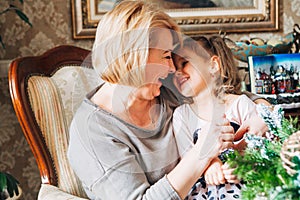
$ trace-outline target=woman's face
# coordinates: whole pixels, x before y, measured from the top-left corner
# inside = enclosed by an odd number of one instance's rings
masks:
[[[149,54],[146,67],[145,68],[145,84],[142,86],[144,98],[148,99],[152,99],[160,95],[160,88],[162,85],[161,79],[165,79],[170,72],[175,72],[175,69],[171,55],[173,48],[173,41],[171,31],[168,29],[160,29],[152,36],[157,38],[153,39],[157,42],[149,49]]]
[[[183,95],[188,97],[192,97],[196,96],[201,92],[208,88],[208,86],[211,82],[211,76],[209,72],[210,60],[206,60],[195,53],[191,50],[187,49],[181,49],[174,55],[174,60],[176,68],[174,79],[174,84]]]

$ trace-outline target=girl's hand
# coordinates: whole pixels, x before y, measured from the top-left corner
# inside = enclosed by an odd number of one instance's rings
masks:
[[[259,136],[264,136],[268,129],[267,125],[265,123],[262,118],[257,115],[258,116],[253,116],[250,118],[244,121],[240,127],[237,131],[235,135],[235,141],[237,140],[241,140],[244,136],[245,133],[251,134]]]
[[[226,163],[225,163],[221,166],[223,173],[224,177],[228,183],[239,183],[240,181],[240,179],[239,181],[237,177],[238,176],[234,175],[234,172],[235,168],[230,168],[230,166]]]
[[[247,147],[247,144],[245,140],[245,134],[251,134],[264,137],[266,132],[268,131],[268,128],[264,121],[257,115],[255,115],[250,118],[244,121],[240,127],[235,134],[234,140],[235,142],[233,148],[241,152]]]
[[[218,185],[223,184],[225,183],[225,179],[223,174],[221,166],[223,165],[220,159],[218,158],[214,158],[211,162],[209,166],[206,170],[204,174],[204,176],[205,180],[208,185]]]

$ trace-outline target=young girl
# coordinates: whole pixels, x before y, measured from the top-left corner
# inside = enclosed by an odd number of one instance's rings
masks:
[[[256,111],[255,104],[245,95],[240,93],[240,79],[238,75],[238,71],[231,51],[220,36],[216,36],[206,37],[203,36],[195,38],[186,38],[181,47],[178,46],[174,51],[174,59],[177,70],[175,74],[174,82],[176,86],[183,95],[193,97],[193,103],[189,104],[184,104],[176,109],[173,116],[173,122],[174,130],[177,140],[179,151],[183,156],[197,139],[206,141],[208,136],[202,133],[210,129],[211,124],[217,113],[224,112],[227,118],[232,124],[236,131],[243,122],[256,119],[256,123],[263,127],[262,132],[265,130],[265,125],[262,119],[260,119]],[[229,169],[226,164],[224,166],[219,156],[212,160],[209,166],[204,173],[202,178],[195,184],[187,199],[239,199],[241,186],[238,182],[233,174],[233,169]],[[239,142],[235,143],[234,148],[241,150],[245,147],[245,143],[243,139]]]

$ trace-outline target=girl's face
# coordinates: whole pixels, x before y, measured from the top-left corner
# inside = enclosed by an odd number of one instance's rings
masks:
[[[210,59],[205,59],[199,56],[191,50],[187,49],[180,49],[176,54],[174,58],[175,65],[177,69],[174,78],[174,84],[183,95],[188,97],[192,97],[196,96],[201,92],[208,88],[212,81],[211,79],[211,75],[209,71],[210,67]]]
[[[145,84],[140,88],[142,88],[141,92],[146,99],[150,100],[160,95],[160,88],[162,85],[161,79],[165,79],[170,72],[175,72],[175,69],[171,55],[173,48],[173,41],[171,31],[168,29],[160,29],[153,35],[156,37],[155,40],[156,41],[154,47],[150,47],[149,54],[146,67],[145,68]]]

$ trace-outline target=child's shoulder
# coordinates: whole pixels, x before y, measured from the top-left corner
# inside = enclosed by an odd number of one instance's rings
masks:
[[[184,104],[182,105],[181,105],[175,109],[173,115],[173,119],[182,120],[186,120],[190,118],[193,113],[189,105],[190,104]]]
[[[240,104],[255,104],[247,95],[243,94],[239,95],[233,94],[228,94],[226,97],[226,103],[227,105]]]
[[[228,103],[232,102],[231,103],[235,101],[251,101],[251,100],[247,95],[243,94],[237,95],[239,94],[227,94],[226,98],[226,102],[230,102]]]
[[[245,95],[241,94],[243,95],[235,95],[230,97],[231,102],[232,103],[227,106],[226,113],[227,117],[228,117],[235,120],[240,124],[242,124],[243,121],[249,117],[249,113],[255,113],[256,109],[256,106],[254,102]]]
[[[175,109],[174,114],[178,113],[182,113],[180,114],[190,112],[190,108],[189,104],[183,104],[179,106]]]

